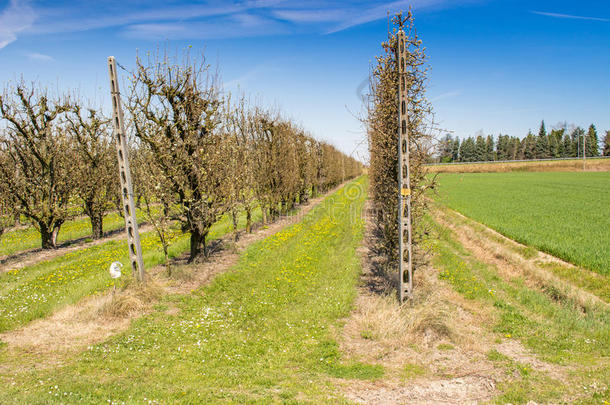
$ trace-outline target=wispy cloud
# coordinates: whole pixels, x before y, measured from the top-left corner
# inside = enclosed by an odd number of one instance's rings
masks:
[[[279,10],[274,10],[273,15],[280,19],[290,21],[294,23],[318,23],[337,22],[345,18],[345,13],[343,10],[335,9],[328,10],[328,9],[319,10],[297,9],[283,9]]]
[[[34,22],[36,18],[36,14],[27,2],[16,0],[11,0],[7,7],[0,12],[0,50],[17,39],[17,34],[30,27]]]
[[[125,30],[126,35],[137,38],[157,39],[207,39],[251,37],[286,33],[286,28],[279,22],[260,16],[243,13],[200,21],[168,22],[137,24],[129,25]]]
[[[61,8],[45,9],[38,10],[45,23],[34,26],[31,31],[35,33],[47,33],[74,32],[105,28],[126,26],[139,23],[148,24],[177,21],[185,21],[209,17],[228,15],[243,12],[247,7],[243,5],[238,5],[229,3],[217,5],[212,4],[156,7],[142,8],[136,11],[108,8],[99,9],[92,15],[87,15],[87,9],[80,13]]]
[[[33,52],[25,52],[25,56],[31,60],[38,61],[47,61],[45,62],[51,61],[55,61],[55,60],[52,56],[44,54]]]
[[[461,90],[454,90],[452,91],[446,92],[439,95],[430,99],[430,102],[436,102],[445,99],[457,97],[461,95],[462,94]]]
[[[238,77],[232,79],[224,83],[224,87],[227,89],[237,89],[244,86],[253,81],[258,79],[262,76],[272,74],[272,72],[276,72],[280,70],[277,64],[266,63],[264,64],[260,64],[249,70],[244,74]]]
[[[323,4],[314,4],[307,7],[300,4],[291,8],[285,7],[273,11],[273,15],[278,18],[297,24],[306,24],[310,23],[319,24],[326,24],[327,28],[323,31],[327,34],[338,32],[360,25],[381,19],[386,18],[388,12],[392,13],[409,7],[420,8],[437,6],[447,4],[457,4],[448,0],[395,0],[393,1],[359,1],[353,2],[347,5],[343,2],[327,2]],[[470,0],[463,0],[460,3],[466,2]]]
[[[448,2],[445,0],[399,0],[361,9],[356,11],[342,22],[336,26],[327,31],[328,34],[333,33],[381,19],[386,18],[388,12],[392,13],[410,7],[417,8],[434,6]]]
[[[587,16],[583,16],[567,14],[555,13],[549,12],[535,11],[531,13],[545,16],[557,18],[568,19],[585,20],[603,22],[610,22],[610,18],[595,17]]]
[[[25,12],[23,3],[17,3],[25,0],[11,0],[10,6],[4,12],[7,23],[15,20],[11,15],[19,15],[22,21],[27,15],[37,16],[35,25],[33,17],[16,26],[0,22],[0,41],[14,41],[19,30],[24,30],[33,35],[73,32],[116,28],[117,33],[139,38],[164,39],[195,39],[226,38],[308,32],[332,33],[380,19],[385,18],[387,11],[392,12],[412,6],[418,8],[440,6],[451,6],[480,0],[349,0],[309,0],[305,2],[293,0],[205,0],[192,4],[180,4],[158,0],[132,3],[128,0],[107,2],[64,2],[59,0],[51,5],[38,5],[35,10],[28,6],[29,13]]]

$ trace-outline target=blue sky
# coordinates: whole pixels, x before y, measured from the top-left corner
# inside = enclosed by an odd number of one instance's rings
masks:
[[[595,123],[600,131],[610,129],[610,1],[415,0],[411,1],[284,1],[268,0],[183,2],[179,1],[32,1],[0,1],[0,76],[4,82],[23,76],[27,80],[37,80],[53,89],[77,89],[82,96],[108,104],[106,57],[113,54],[126,67],[133,66],[136,50],[143,52],[167,44],[173,49],[181,49],[189,45],[196,49],[204,49],[210,63],[218,67],[227,90],[239,88],[268,105],[276,105],[318,137],[332,142],[348,153],[365,154],[364,133],[357,116],[362,114],[361,94],[365,87],[370,65],[380,50],[379,44],[387,36],[386,12],[414,7],[417,29],[427,48],[431,68],[428,93],[440,125],[461,137],[472,135],[481,130],[487,134],[525,135],[529,129],[536,131],[542,118],[551,127],[561,121],[583,126]]]

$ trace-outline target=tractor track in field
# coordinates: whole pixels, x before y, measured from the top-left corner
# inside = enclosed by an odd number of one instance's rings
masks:
[[[115,230],[106,232],[103,238],[95,240],[87,241],[89,236],[61,243],[56,249],[46,250],[39,248],[31,249],[10,255],[0,256],[0,273],[20,269],[40,263],[66,254],[75,251],[102,244],[111,241],[121,239],[125,237],[124,228],[120,228]],[[152,226],[146,223],[139,224],[139,232],[144,233],[154,230]]]
[[[519,278],[523,279],[528,287],[541,291],[547,294],[551,293],[555,294],[554,300],[569,300],[585,313],[593,306],[608,307],[608,303],[593,293],[562,279],[547,269],[544,265],[550,263],[571,269],[577,269],[574,265],[541,251],[529,249],[526,257],[522,253],[527,247],[511,239],[504,236],[490,228],[448,208],[435,208],[432,213],[436,221],[454,232],[458,241],[480,261],[495,266],[498,270],[500,275],[506,279],[512,279]],[[578,270],[592,273],[587,270],[578,268]]]
[[[20,370],[35,370],[60,365],[71,356],[126,330],[133,320],[149,312],[159,298],[138,297],[138,291],[127,290],[114,295],[112,291],[85,297],[75,304],[65,307],[45,318],[36,320],[18,329],[6,332],[0,334],[0,341],[6,344],[15,352],[25,355],[24,361],[0,365],[0,373],[14,372],[16,367]],[[211,250],[208,260],[187,264],[187,254],[173,260],[171,264],[173,271],[188,270],[188,278],[168,278],[165,264],[146,270],[153,288],[164,294],[186,294],[211,282],[215,276],[228,270],[237,263],[241,253],[254,242],[264,239],[299,221],[327,197],[346,184],[342,184],[323,195],[310,200],[307,204],[296,206],[297,212],[289,216],[282,216],[273,222],[264,226],[258,222],[250,235],[241,230],[239,240],[235,243],[233,233],[210,243]],[[124,298],[125,305],[132,307],[117,314],[109,313],[107,309],[115,307],[112,300]],[[170,314],[176,313],[177,308],[169,308],[166,312]]]

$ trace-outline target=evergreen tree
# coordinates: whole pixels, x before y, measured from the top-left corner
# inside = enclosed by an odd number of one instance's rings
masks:
[[[584,131],[581,127],[577,127],[572,131],[571,135],[572,145],[572,152],[571,157],[581,157],[582,155],[582,145],[583,137],[585,133]]]
[[[456,137],[453,142],[452,147],[452,160],[453,162],[457,162],[460,160],[459,157],[460,141],[458,137]]]
[[[475,142],[475,161],[486,161],[487,159],[487,153],[486,142],[485,138],[481,135],[478,135]]]
[[[495,145],[493,137],[489,134],[486,139],[486,159],[484,160],[490,161],[494,161],[496,160],[495,151]]]
[[[555,158],[559,157],[559,143],[557,142],[557,138],[554,134],[550,134],[548,137],[548,154],[549,158]]]
[[[534,135],[533,135],[530,130],[527,135],[524,139],[522,143],[522,149],[523,159],[535,159],[536,157],[535,149],[536,145],[536,141]]]
[[[535,159],[544,159],[549,158],[549,140],[547,134],[542,134],[543,126],[541,128],[541,134],[539,134],[535,141],[535,149],[534,153]]]
[[[544,120],[542,120],[539,131],[538,137],[546,137],[547,135],[546,129],[545,126]]]
[[[506,135],[499,135],[497,143],[497,150],[496,157],[497,155],[497,160],[501,161],[504,160],[508,160],[510,159],[509,154],[509,143],[510,141],[508,136]]]
[[[572,157],[573,155],[573,151],[574,149],[572,144],[572,140],[569,134],[565,133],[563,137],[563,140],[562,145],[563,143],[562,153],[561,157]]]
[[[515,137],[511,137],[510,139],[508,153],[508,159],[511,160],[521,160],[524,158],[523,157],[520,152],[520,142],[519,138]]]
[[[559,129],[553,129],[549,135],[549,153],[551,158],[558,158],[562,157],[563,153],[563,137],[564,129],[563,128]]]
[[[467,137],[462,143],[460,149],[460,161],[465,162],[471,162],[475,161],[475,143],[473,137]]]
[[[610,130],[607,130],[604,138],[603,155],[604,156],[610,156]]]
[[[438,147],[438,151],[439,157],[441,163],[448,163],[452,161],[453,144],[453,140],[452,135],[448,134],[443,137],[439,143]]]
[[[586,156],[591,157],[599,157],[599,141],[597,133],[595,126],[591,124],[588,130],[587,134],[587,138],[585,147],[586,151]]]

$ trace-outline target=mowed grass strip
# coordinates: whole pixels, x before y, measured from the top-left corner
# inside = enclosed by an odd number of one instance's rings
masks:
[[[133,323],[128,331],[83,353],[73,364],[44,372],[2,377],[6,390],[0,394],[0,403],[103,403],[330,403],[345,402],[333,392],[333,378],[374,378],[382,376],[382,367],[342,361],[333,332],[350,310],[361,268],[356,250],[363,236],[363,223],[360,215],[364,200],[365,179],[360,179],[327,199],[300,222],[248,248],[233,271],[217,276],[210,285],[187,295],[168,295],[155,312]]]
[[[32,226],[24,228],[9,230],[4,234],[0,236],[0,256],[11,255],[24,251],[41,247],[41,238],[39,232]],[[58,244],[90,236],[92,231],[89,218],[83,217],[67,221],[63,224],[58,235]],[[125,220],[118,214],[114,212],[109,214],[104,217],[104,232],[113,231],[121,228],[125,226]],[[141,215],[138,215],[138,219],[141,220]]]
[[[519,242],[536,248],[572,263],[605,275],[610,275],[610,172],[545,172],[525,173],[489,173],[439,174],[436,199],[451,208]]]
[[[0,274],[0,333],[23,325],[33,320],[47,316],[57,309],[76,302],[85,296],[106,290],[114,284],[108,273],[109,265],[116,260],[122,263],[125,276],[117,284],[127,281],[130,276],[131,268],[129,263],[128,250],[125,240],[113,240],[66,254],[31,266],[9,271]],[[150,232],[141,235],[144,264],[146,269],[162,263],[165,259],[156,233]],[[171,259],[187,251],[189,247],[189,238],[187,234],[181,234],[177,228],[173,235],[169,253]],[[220,238],[232,231],[231,217],[223,216],[217,223],[213,225],[208,236],[209,241]],[[253,220],[258,221],[261,216],[260,209],[253,211]],[[242,229],[245,227],[245,215],[241,215],[238,227]]]

